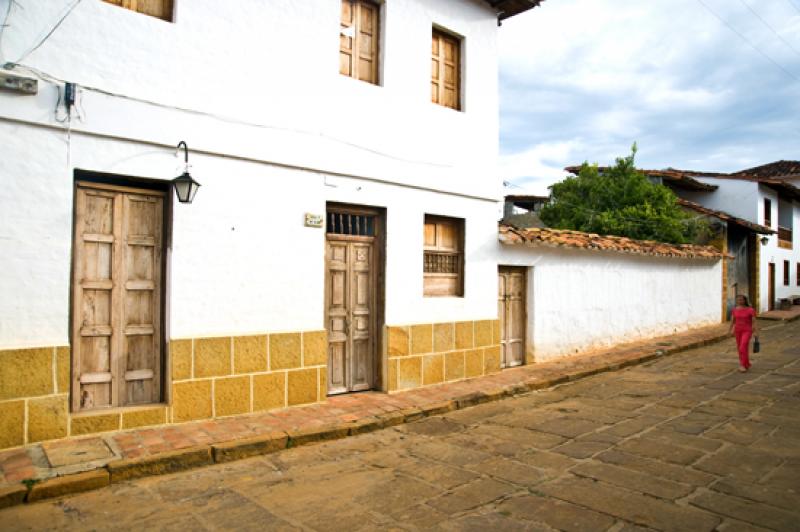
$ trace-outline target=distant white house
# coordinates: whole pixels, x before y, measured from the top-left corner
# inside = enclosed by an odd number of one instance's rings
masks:
[[[800,214],[800,164],[796,161],[780,161],[730,174],[717,174],[684,172],[701,182],[718,187],[713,191],[686,191],[680,196],[711,208],[722,210],[749,221],[772,229],[775,233],[761,236],[758,248],[758,290],[754,306],[760,311],[772,310],[791,296],[800,296]]]

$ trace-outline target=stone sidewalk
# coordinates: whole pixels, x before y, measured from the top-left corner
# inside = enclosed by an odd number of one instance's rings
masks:
[[[167,472],[264,453],[321,439],[330,439],[361,433],[415,420],[423,417],[553,386],[559,383],[647,361],[657,357],[713,342],[725,337],[726,324],[645,341],[627,344],[562,360],[508,369],[495,375],[393,394],[371,392],[330,397],[326,404],[292,408],[268,413],[162,427],[146,428],[85,438],[76,438],[42,443],[0,452],[0,508],[20,503],[98,487],[133,477]]]
[[[505,530],[630,532],[648,530],[797,531],[800,513],[800,323],[764,325],[761,353],[754,356],[752,371],[740,375],[733,341],[714,344],[549,388],[458,411],[450,411],[372,433],[188,471],[118,483],[105,488],[41,503],[18,506],[0,511],[2,529],[183,530]]]

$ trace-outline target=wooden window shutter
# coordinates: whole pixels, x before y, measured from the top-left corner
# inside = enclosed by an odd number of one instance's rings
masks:
[[[460,67],[461,61],[460,40],[456,37],[435,29],[432,34],[431,97],[432,102],[460,111]]]
[[[115,5],[140,13],[158,18],[167,21],[172,21],[173,17],[174,0],[102,0],[108,3]]]
[[[423,266],[424,278],[424,296],[463,296],[464,248],[464,223],[462,219],[449,218],[426,215],[424,226],[424,262]]]
[[[340,41],[340,74],[374,84],[378,84],[378,62],[379,24],[379,6],[367,0],[342,0],[341,8]]]

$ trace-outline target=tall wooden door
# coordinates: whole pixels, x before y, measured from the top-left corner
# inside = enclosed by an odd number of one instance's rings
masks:
[[[498,313],[500,322],[501,338],[502,360],[503,367],[510,367],[523,365],[525,361],[526,309],[526,272],[525,268],[501,266],[499,270],[498,285]]]
[[[374,385],[377,347],[376,330],[377,273],[378,273],[375,230],[375,217],[367,214],[338,213],[328,213],[328,221],[326,249],[326,325],[328,333],[328,394],[334,394],[372,389]]]
[[[161,330],[162,238],[164,197],[162,192],[85,183],[79,183],[76,193],[76,209],[73,262],[72,405],[74,411],[98,408],[160,402],[161,396],[162,334]]]
[[[775,265],[774,263],[768,263],[768,310],[775,310],[775,289],[776,291]]]

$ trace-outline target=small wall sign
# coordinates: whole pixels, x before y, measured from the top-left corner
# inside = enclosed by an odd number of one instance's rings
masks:
[[[324,218],[322,215],[310,213],[305,213],[305,220],[304,225],[308,227],[323,228]]]

